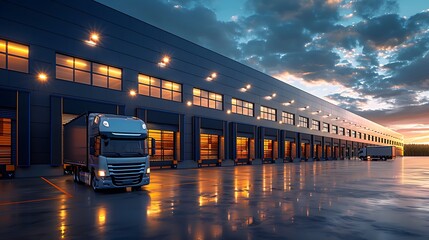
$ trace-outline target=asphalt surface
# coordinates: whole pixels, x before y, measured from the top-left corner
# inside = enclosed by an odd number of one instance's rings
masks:
[[[405,157],[385,162],[364,162],[357,160],[304,163],[266,164],[262,165],[227,167],[209,167],[198,169],[152,170],[151,184],[137,191],[107,191],[95,194],[89,186],[74,183],[71,176],[0,180],[0,239],[349,239],[381,239],[385,240],[404,239],[429,239],[429,157]]]

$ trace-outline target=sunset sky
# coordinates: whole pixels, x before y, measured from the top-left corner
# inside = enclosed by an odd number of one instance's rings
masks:
[[[429,0],[423,0],[218,0],[98,0],[99,2],[238,61],[310,93],[401,133],[405,136],[405,143],[429,143]]]

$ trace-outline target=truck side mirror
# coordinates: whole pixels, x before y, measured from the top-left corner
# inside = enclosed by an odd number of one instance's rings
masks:
[[[151,138],[151,156],[155,155],[156,153],[156,145],[155,147],[156,143],[154,138]]]

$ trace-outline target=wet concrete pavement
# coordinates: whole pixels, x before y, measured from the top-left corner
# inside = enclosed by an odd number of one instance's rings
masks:
[[[111,191],[94,193],[90,187],[74,183],[71,176],[0,180],[0,239],[387,239],[429,239],[429,158],[405,157],[385,162],[363,162],[356,160],[303,163],[269,164],[256,166],[214,167],[197,169],[163,170],[152,170],[151,183],[140,191]]]

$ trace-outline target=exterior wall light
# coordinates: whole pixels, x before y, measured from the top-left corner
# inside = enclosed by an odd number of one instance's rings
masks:
[[[227,114],[231,114],[231,110],[227,110]]]
[[[191,101],[187,101],[186,105],[187,103],[187,106],[192,106],[192,102]]]
[[[242,92],[246,92],[248,90],[245,88],[240,88],[239,91]]]
[[[171,60],[169,56],[165,55],[158,64],[160,67],[164,67],[168,65],[169,64]]]
[[[288,106],[294,103],[296,101],[293,100],[291,100],[282,104],[285,106]]]
[[[134,90],[130,90],[129,93],[129,95],[133,97],[137,95],[136,91]]]
[[[249,84],[248,85],[247,83],[246,88],[248,91],[251,87],[251,85]]]
[[[211,81],[215,79],[216,77],[217,79],[217,74],[218,73],[214,72],[210,74],[211,75],[206,78],[207,81]]]
[[[264,98],[267,100],[271,100],[272,98],[272,96],[265,96]]]
[[[48,77],[46,73],[42,72],[40,72],[39,74],[38,72],[37,79],[41,82],[46,82],[48,79]]]
[[[272,98],[276,97],[276,93],[274,93],[270,96],[272,96]]]
[[[281,121],[279,121],[279,124],[283,124],[283,122]]]
[[[96,46],[99,42],[100,41],[100,37],[98,33],[94,32],[93,32],[91,33],[90,34],[89,39],[85,41],[88,44],[86,45],[92,46]]]
[[[257,116],[257,120],[260,120],[260,116]]]

